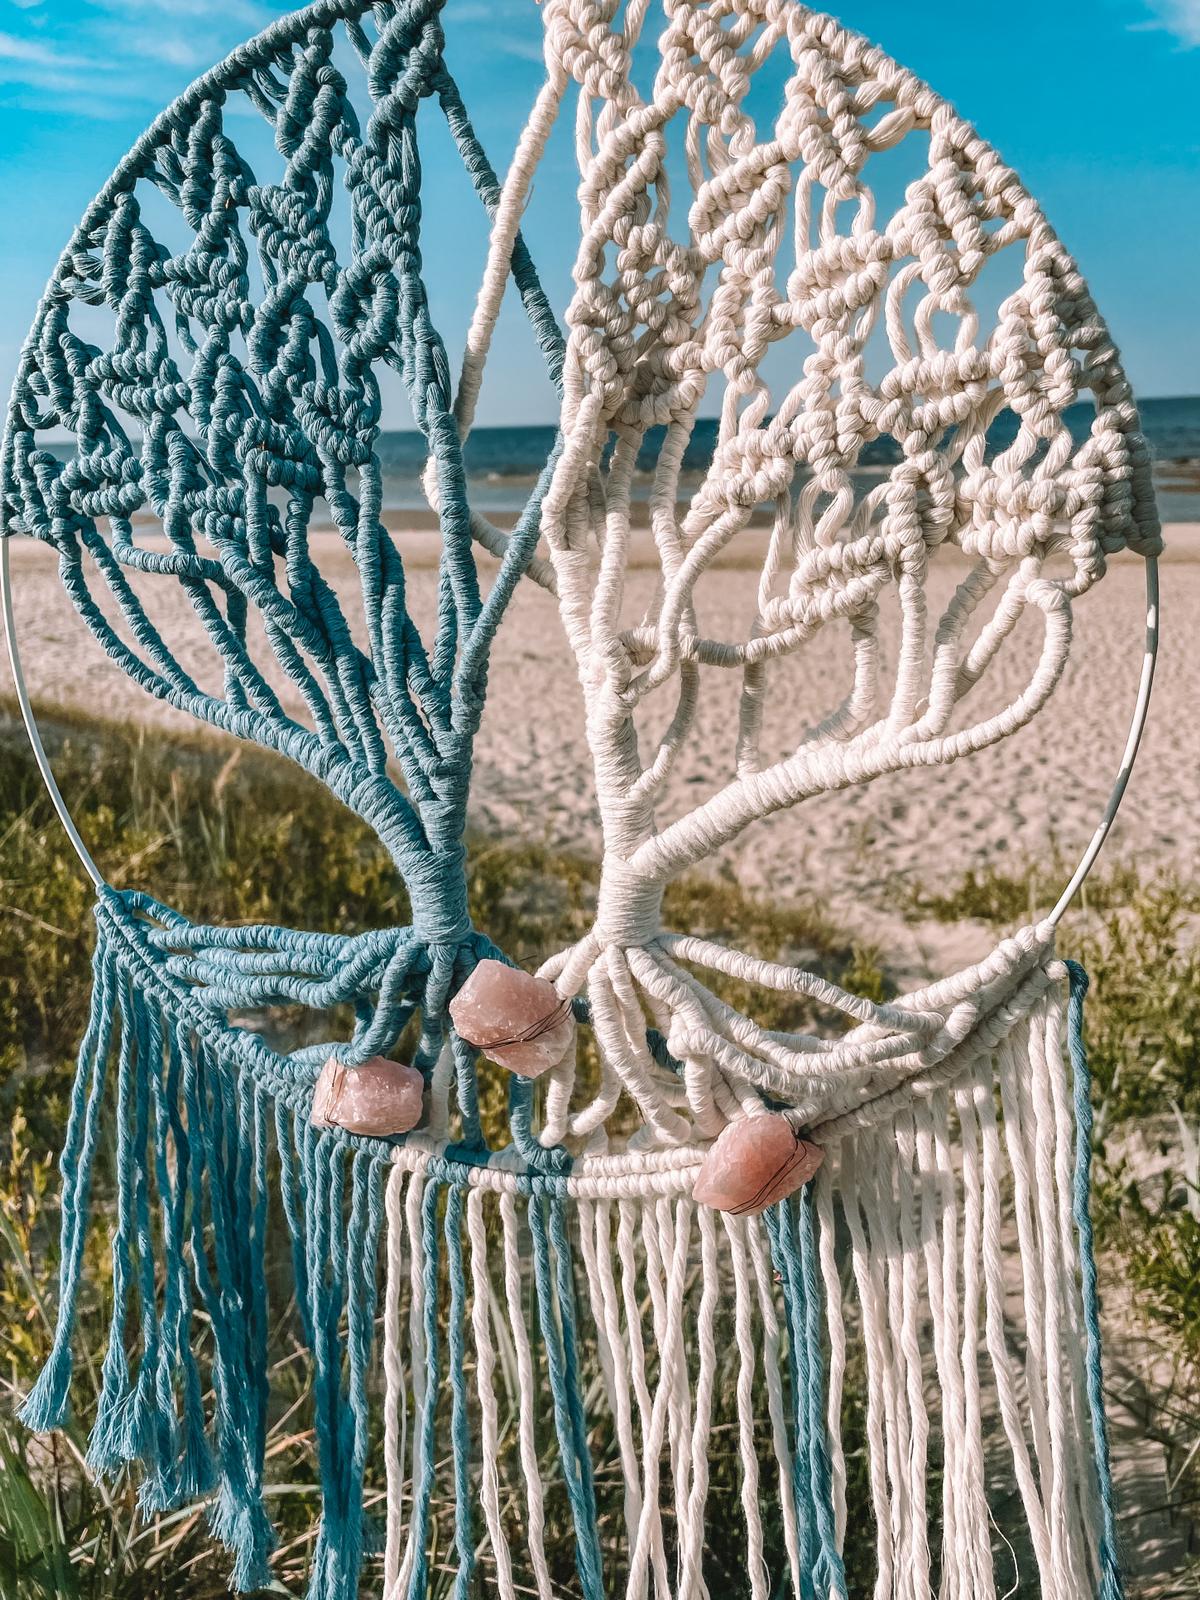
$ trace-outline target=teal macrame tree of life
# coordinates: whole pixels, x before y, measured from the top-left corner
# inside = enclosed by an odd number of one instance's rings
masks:
[[[307,1125],[313,1078],[329,1047],[282,1057],[227,1016],[290,1001],[321,1010],[351,1002],[358,1021],[339,1055],[350,1066],[389,1048],[419,1015],[416,1063],[428,1076],[447,1036],[447,998],[481,954],[499,955],[467,918],[463,826],[493,635],[536,543],[541,483],[509,536],[469,509],[449,358],[430,314],[421,254],[421,126],[444,117],[482,206],[494,214],[502,193],[445,62],[441,5],[322,0],[271,28],[203,78],[152,125],[89,209],[46,291],[15,382],[4,455],[4,527],[52,544],[68,594],[106,653],[148,693],[207,724],[295,761],[370,825],[390,852],[411,897],[413,925],[350,938],[274,927],[198,928],[145,893],[99,890],[94,1012],[82,1050],[64,1161],[63,1293],[53,1354],[25,1412],[33,1426],[53,1426],[66,1415],[74,1308],[103,1097],[116,1093],[119,1146],[112,1333],[89,1462],[100,1473],[139,1462],[147,1510],[217,1491],[214,1530],[234,1550],[236,1588],[264,1583],[273,1538],[262,1500],[266,1386],[264,1243],[268,1137],[278,1150],[302,1312],[315,1363],[324,1509],[312,1593],[353,1593],[361,1554],[361,1480],[367,1440],[364,1371],[371,1345],[384,1140],[320,1137]],[[403,556],[382,522],[380,367],[399,372],[435,474],[441,543],[436,634],[424,641],[407,610]],[[223,690],[204,689],[179,661],[136,586],[138,577],[178,582],[220,660]],[[313,556],[308,531],[319,496],[354,559],[365,642]],[[511,246],[511,275],[556,382],[563,342],[520,235]],[[484,1160],[472,1048],[453,1038],[463,1159]],[[266,122],[287,165],[281,181],[261,184],[241,151],[247,111]],[[555,1169],[566,1158],[527,1139],[529,1085],[513,1079],[513,1134],[534,1168]],[[191,1332],[198,1308],[210,1319],[214,1416],[206,1422]],[[278,670],[301,695],[308,718],[291,715],[254,648],[255,622]],[[191,235],[184,249],[159,242],[153,207],[165,197]],[[471,548],[480,536],[501,558],[485,595]],[[352,240],[339,254],[333,213],[339,193],[348,200]],[[137,1306],[143,1357],[133,1373],[125,1355]],[[44,444],[52,429],[71,435],[68,458]],[[152,1193],[164,1228],[151,1244]]]
[[[719,1431],[736,1438],[737,1559],[750,1600],[846,1597],[848,1336],[862,1348],[866,1474],[881,1600],[972,1599],[1004,1593],[1005,1534],[988,1520],[996,1459],[1011,1477],[1043,1600],[1120,1600],[1089,1207],[1090,1115],[1080,972],[1056,957],[1057,910],[966,970],[880,1005],[808,973],[660,927],[664,883],[756,818],[829,788],[997,743],[1047,702],[1066,664],[1072,607],[1122,548],[1154,561],[1160,544],[1144,443],[1118,355],[1075,267],[1017,178],[935,93],[841,25],[789,0],[668,0],[649,99],[638,85],[649,5],[546,0],[546,78],[503,183],[488,166],[446,64],[442,4],[319,0],[233,53],[155,122],[92,205],[52,278],[18,371],[3,454],[3,530],[52,545],[73,604],[113,661],[158,700],[298,764],[373,828],[408,886],[413,925],[354,936],[271,927],[201,927],[144,893],[98,885],[94,995],[63,1146],[61,1299],[52,1353],[24,1411],[38,1429],[65,1418],[93,1172],[104,1127],[116,1129],[112,1326],[88,1462],[100,1474],[138,1466],[149,1512],[207,1497],[239,1591],[267,1583],[268,1252],[287,1247],[311,1366],[322,1506],[308,1584],[311,1600],[352,1600],[365,1569],[367,1459],[381,1453],[386,1488],[381,1560],[385,1600],[424,1600],[450,1570],[454,1594],[713,1597],[709,1454]],[[519,974],[467,916],[463,829],[492,638],[523,574],[553,593],[580,671],[605,840],[596,925],[535,975]],[[562,397],[563,434],[511,534],[469,506],[462,455],[501,298],[512,279]],[[493,228],[459,380],[430,317],[421,259],[421,136],[444,119]],[[429,453],[425,489],[441,531],[436,620],[424,639],[409,609],[401,541],[384,528],[380,368],[398,372]],[[517,229],[535,166],[573,84],[581,241],[563,338]],[[832,620],[855,637],[854,691],[781,762],[760,760],[763,693],[774,664]],[[694,814],[662,828],[651,802],[685,747],[704,667],[743,673],[736,778]],[[775,519],[750,639],[705,638],[692,592],[710,561],[768,503]],[[955,734],[950,720],[1031,604],[1045,613],[1044,660],[1008,710]],[[621,626],[633,480],[643,445],[656,452],[651,517],[662,582],[640,623]],[[707,989],[705,968],[843,1013],[841,1038],[769,1030]],[[354,1012],[352,1037],[281,1053],[240,1018],[281,1003]],[[145,600],[164,581],[187,595],[222,679],[206,688]],[[725,384],[717,452],[689,506],[679,504],[682,455],[708,382]],[[889,713],[878,719],[877,601],[896,582],[908,626]],[[479,1121],[477,1046],[509,1073],[510,1143],[489,1150]],[[867,164],[908,138],[917,151],[916,181],[879,226]],[[974,562],[931,639],[926,638],[925,570],[946,543]],[[309,530],[327,515],[354,561],[361,617],[323,574]],[[767,347],[800,329],[812,342],[798,383],[776,404],[757,366]],[[1021,269],[990,336],[970,297],[986,261],[1008,248]],[[765,139],[745,104],[751,76],[786,50],[787,89]],[[644,771],[633,713],[659,687],[678,703]],[[864,496],[853,488],[863,442],[888,436],[901,458]],[[672,233],[667,126],[683,126],[686,228]],[[1010,1322],[1002,1243],[1010,1216],[1019,1241],[1025,1323]],[[255,179],[245,112],[273,137],[282,178]],[[574,1020],[591,1023],[600,1083],[576,1082]],[[864,352],[882,321],[893,369],[876,385]],[[1087,440],[1074,441],[1063,413],[1086,391],[1095,402]],[[551,1516],[569,1526],[570,1571],[547,1556]],[[989,431],[1004,406],[1018,414],[1017,439],[998,452]],[[1003,598],[972,644],[966,621],[997,583]],[[406,1109],[381,1137],[376,1094]],[[485,593],[475,543],[499,560]]]

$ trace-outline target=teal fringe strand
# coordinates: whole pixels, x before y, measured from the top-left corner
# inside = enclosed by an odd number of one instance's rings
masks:
[[[94,957],[92,1003],[87,1030],[80,1048],[70,1106],[67,1131],[60,1162],[62,1181],[60,1252],[60,1294],[56,1326],[50,1355],[37,1382],[20,1413],[23,1421],[37,1432],[63,1426],[69,1415],[69,1389],[72,1371],[71,1347],[90,1205],[91,1181],[115,1017],[114,991],[117,980],[116,964],[103,942],[99,940]]]
[[[233,1553],[233,1588],[244,1592],[268,1584],[275,1537],[263,1497],[268,1408],[268,1183],[276,1184],[290,1245],[300,1324],[310,1354],[322,1517],[310,1568],[308,1600],[356,1600],[369,1531],[363,1509],[379,1248],[391,1146],[314,1129],[309,1121],[310,1064],[274,1054],[254,1034],[236,1029],[209,1011],[134,907],[113,896],[99,907],[92,1011],[79,1059],[63,1159],[62,1294],[52,1353],[23,1414],[42,1430],[65,1420],[75,1316],[101,1119],[115,1129],[116,1167],[112,1323],[88,1459],[101,1474],[139,1467],[142,1508],[152,1513],[208,1496],[214,1533]],[[473,1481],[464,1195],[474,1167],[488,1158],[468,1134],[457,1150],[429,1161],[420,1225],[424,1265],[424,1396],[418,1408],[412,1537],[414,1559],[406,1600],[425,1600],[433,1579],[428,1552],[440,1450],[439,1395],[448,1387],[454,1500],[454,1600],[467,1600],[479,1581]],[[606,1579],[589,1440],[565,1152],[538,1149],[539,1165],[521,1178],[531,1250],[532,1309],[544,1358],[548,1415],[573,1526],[579,1587],[584,1600],[604,1600]],[[790,1369],[790,1433],[802,1576],[800,1600],[839,1600],[846,1585],[835,1537],[824,1411],[823,1325],[811,1193],[806,1191],[765,1216],[785,1317]],[[512,1118],[520,1143],[530,1141],[528,1086],[516,1085]]]
[[[315,1415],[322,1494],[322,1519],[309,1577],[309,1600],[339,1600],[356,1595],[364,1545],[363,1482],[367,1445],[368,1415],[366,1377],[371,1357],[375,1312],[376,1257],[382,1214],[382,1164],[362,1151],[347,1152],[341,1144],[317,1134],[307,1124],[295,1130],[310,1175],[307,1183],[309,1256],[307,1278],[311,1322],[313,1327]],[[347,1183],[350,1195],[349,1227],[343,1226]],[[346,1351],[340,1335],[344,1316],[346,1325]]]
[[[824,1360],[822,1343],[823,1305],[813,1229],[813,1190],[811,1182],[799,1195],[772,1208],[764,1215],[773,1261],[782,1290],[788,1339],[790,1386],[794,1406],[793,1489],[799,1548],[801,1592],[796,1600],[846,1600],[847,1592],[843,1561],[837,1546],[825,1418]]]
[[[1118,1560],[1115,1509],[1107,1419],[1104,1401],[1099,1301],[1091,1208],[1091,1173],[1093,1114],[1091,1098],[1091,1075],[1083,1035],[1084,1000],[1089,986],[1087,974],[1079,964],[1069,961],[1068,1048],[1072,1068],[1076,1132],[1073,1210],[1079,1246],[1084,1317],[1086,1381],[1101,1512],[1099,1560],[1101,1578],[1099,1600],[1123,1600],[1124,1592]]]
[[[140,1507],[152,1514],[210,1495],[212,1532],[233,1554],[233,1588],[244,1593],[270,1584],[269,1559],[276,1541],[263,1497],[269,1389],[267,1275],[269,1155],[276,1148],[303,1328],[312,1356],[323,1514],[309,1585],[310,1600],[355,1600],[364,1546],[363,1480],[368,1444],[368,1388],[376,1310],[376,1265],[388,1153],[313,1131],[302,1096],[272,1093],[247,1062],[246,1051],[264,1048],[252,1036],[178,1015],[171,987],[142,986],[135,947],[100,916],[91,1013],[78,1061],[64,1150],[59,1312],[50,1356],[20,1415],[29,1427],[43,1432],[66,1422],[76,1315],[102,1116],[111,1118],[116,1140],[112,1315],[87,1463],[101,1477],[135,1464],[141,1471]],[[211,1417],[205,1417],[205,1386],[212,1388]],[[199,1312],[207,1324],[207,1338],[193,1326]]]
[[[438,1214],[439,1185],[429,1184],[423,1197],[422,1210],[425,1365],[423,1403],[418,1424],[418,1452],[419,1472],[414,1469],[413,1537],[415,1556],[409,1590],[409,1600],[423,1600],[428,1590],[428,1541],[430,1508],[435,1481],[436,1423],[440,1368],[438,1314],[439,1252]]]
[[[465,1322],[466,1310],[466,1285],[461,1234],[463,1194],[461,1187],[453,1186],[447,1194],[444,1225],[450,1292],[447,1341],[452,1397],[452,1435],[455,1502],[455,1544],[458,1561],[454,1592],[455,1600],[468,1600],[475,1566],[475,1544],[472,1531],[470,1467],[470,1438],[466,1370]]]
[[[540,1186],[529,1195],[528,1218],[533,1244],[534,1279],[540,1330],[546,1354],[561,1465],[566,1484],[576,1539],[576,1564],[585,1600],[603,1600],[604,1592],[595,1493],[580,1382],[575,1333],[575,1290],[565,1218],[565,1196],[551,1189],[544,1198]]]

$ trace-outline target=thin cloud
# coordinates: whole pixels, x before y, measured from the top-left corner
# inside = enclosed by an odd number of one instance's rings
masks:
[[[5,32],[0,32],[0,61],[14,63],[14,71],[25,67],[35,72],[45,68],[54,68],[69,64],[82,65],[82,58],[63,56],[54,47],[40,41],[25,38]]]
[[[43,5],[42,0],[15,0],[24,17],[11,17],[13,27],[0,33],[0,85],[7,103],[34,110],[61,110],[63,99],[69,96],[72,115],[100,119],[120,115],[134,107],[159,105],[198,71],[220,59],[232,47],[289,9],[286,3],[268,7],[255,0],[191,0],[185,8],[176,0],[87,0],[73,7]],[[177,73],[173,83],[166,73],[147,73],[147,62]]]
[[[14,91],[7,99],[15,98],[26,105],[40,97],[72,97],[94,89],[94,64],[87,56],[62,48],[52,41],[24,37],[7,32],[0,32],[0,87]]]
[[[186,9],[186,20],[192,22],[203,20],[260,26],[288,8],[282,6],[272,9],[249,0],[191,0]],[[178,22],[180,10],[179,0],[90,0],[93,9],[130,16],[160,15]]]
[[[1168,32],[1187,48],[1200,48],[1200,0],[1148,0],[1154,18],[1135,26]]]
[[[295,0],[137,0],[12,0],[9,27],[0,33],[0,96],[7,105],[37,112],[70,110],[72,117],[102,120],[156,110],[203,70],[221,59],[230,49],[294,8]],[[484,39],[492,54],[539,65],[542,59],[541,29],[529,0],[458,0],[453,14],[457,38]]]

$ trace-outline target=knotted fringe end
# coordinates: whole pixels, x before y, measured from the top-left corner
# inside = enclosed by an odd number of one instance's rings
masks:
[[[447,1163],[400,1160],[387,1188],[387,1291],[384,1316],[385,1428],[388,1516],[383,1595],[389,1600],[416,1600],[430,1592],[432,1522],[452,1528],[435,1554],[440,1572],[456,1571],[455,1592],[553,1600],[565,1586],[591,1600],[616,1594],[690,1597],[736,1590],[751,1599],[844,1595],[826,1436],[817,1246],[810,1192],[753,1219],[723,1215],[691,1202],[689,1168],[658,1179],[532,1178],[494,1169],[456,1177]],[[719,1494],[724,1518],[714,1541],[711,1515]],[[574,1574],[563,1573],[563,1546],[573,1546]],[[732,1567],[712,1570],[714,1542]],[[462,1361],[467,1347],[474,1353],[470,1379]]]
[[[80,1056],[63,1159],[62,1293],[53,1351],[23,1415],[38,1430],[63,1422],[101,1118],[116,1126],[113,1320],[88,1460],[102,1474],[138,1463],[148,1512],[209,1496],[214,1531],[232,1549],[237,1590],[264,1585],[274,1538],[264,1504],[268,1303],[296,1294],[311,1359],[323,1512],[310,1575],[310,1600],[355,1600],[364,1550],[364,1478],[370,1440],[386,1480],[385,1600],[422,1600],[450,1568],[457,1593],[538,1594],[700,1596],[730,1591],[729,1560],[748,1599],[846,1597],[845,1533],[875,1524],[876,1600],[940,1593],[947,1600],[987,1600],[1036,1575],[1043,1600],[1119,1600],[1089,1207],[1090,1088],[1081,1036],[1083,974],[1071,968],[1070,1079],[1062,1060],[1064,967],[1051,960],[1027,1010],[993,1052],[878,1126],[844,1136],[808,1189],[757,1218],[719,1214],[691,1201],[698,1152],[584,1157],[570,1174],[530,1172],[509,1155],[478,1165],[421,1136],[391,1150],[309,1127],[306,1090],[229,1042],[244,1036],[200,1020],[171,988],[146,978],[133,945],[101,917],[92,1012]],[[269,1217],[284,1214],[292,1269],[281,1274],[282,1239],[266,1255]],[[865,1453],[843,1440],[861,1414]],[[381,1307],[375,1302],[379,1254],[386,1266]]]
[[[845,1377],[856,1339],[864,1358],[870,1507],[875,1525],[878,1599],[939,1593],[946,1600],[972,1600],[1025,1590],[1034,1567],[1042,1600],[1119,1600],[1111,1484],[1102,1396],[1096,1280],[1090,1219],[1090,1086],[1082,1043],[1082,971],[1071,968],[1071,1084],[1063,1063],[1063,964],[1051,961],[1041,995],[994,1052],[979,1058],[958,1081],[912,1103],[887,1124],[843,1139],[817,1179],[817,1210],[831,1362],[828,1411],[838,1543],[845,1533],[847,1469],[842,1440]]]
[[[233,1586],[241,1592],[267,1585],[275,1538],[265,1506],[263,1473],[268,1401],[268,1277],[277,1278],[278,1244],[267,1266],[268,1184],[280,1186],[291,1242],[294,1283],[314,1372],[315,1422],[324,1508],[309,1590],[313,1600],[349,1600],[356,1594],[362,1549],[362,1481],[367,1442],[367,1383],[376,1310],[376,1263],[386,1159],[311,1130],[306,1115],[263,1086],[236,1052],[221,1050],[219,1027],[199,1032],[164,991],[142,988],[132,948],[100,917],[91,1014],[80,1053],[62,1162],[61,1282],[58,1319],[50,1357],[21,1414],[30,1428],[47,1431],[67,1419],[75,1323],[102,1116],[116,1128],[116,1201],[112,1240],[113,1310],[87,1463],[100,1476],[136,1463],[142,1472],[141,1507],[151,1513],[210,1496],[212,1531],[234,1554]],[[282,1306],[294,1286],[272,1284]],[[267,1176],[270,1146],[279,1160]]]

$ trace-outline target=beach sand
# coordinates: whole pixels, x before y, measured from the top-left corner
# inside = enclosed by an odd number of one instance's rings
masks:
[[[1075,609],[1075,643],[1067,673],[1049,706],[1011,740],[946,768],[901,772],[843,792],[818,797],[754,825],[712,863],[750,889],[786,896],[815,894],[853,930],[889,944],[903,887],[952,887],[969,871],[1055,858],[1073,866],[1101,815],[1120,756],[1135,695],[1143,643],[1143,563],[1122,556]],[[600,841],[578,682],[552,598],[529,582],[523,583],[496,640],[473,788],[472,821],[478,830],[595,855]],[[1161,864],[1193,865],[1200,854],[1200,653],[1193,648],[1189,619],[1200,615],[1200,526],[1171,527],[1162,574],[1164,638],[1150,726],[1109,850],[1150,870]],[[58,581],[51,552],[20,538],[11,549],[18,632],[29,692],[40,707],[59,705],[181,728],[195,725],[145,694],[108,661],[76,616]],[[840,699],[849,681],[846,630],[827,629],[781,668],[770,698],[770,746],[779,752]],[[738,683],[736,674],[706,670],[693,743],[667,788],[659,825],[704,800],[732,774]],[[177,583],[159,578],[142,584],[156,620],[186,668],[205,686],[219,686],[211,649]],[[733,559],[701,589],[701,627],[719,638],[745,634],[757,583],[755,552],[742,547],[742,565]],[[410,609],[428,635],[436,591],[437,535],[424,531],[398,531],[409,572]],[[996,709],[1024,684],[1040,643],[1040,626],[1026,619],[997,663],[980,708]],[[313,538],[322,567],[354,621],[356,580],[349,556],[334,534]],[[965,568],[955,552],[939,558],[929,586],[930,609],[946,600]],[[627,614],[635,619],[655,580],[647,558],[629,573]],[[896,618],[885,615],[882,631],[887,657],[894,662]],[[923,946],[914,970],[948,954]],[[666,702],[650,709],[651,724],[666,722]],[[288,709],[299,709],[298,695],[288,689]],[[0,691],[11,688],[6,663]]]

